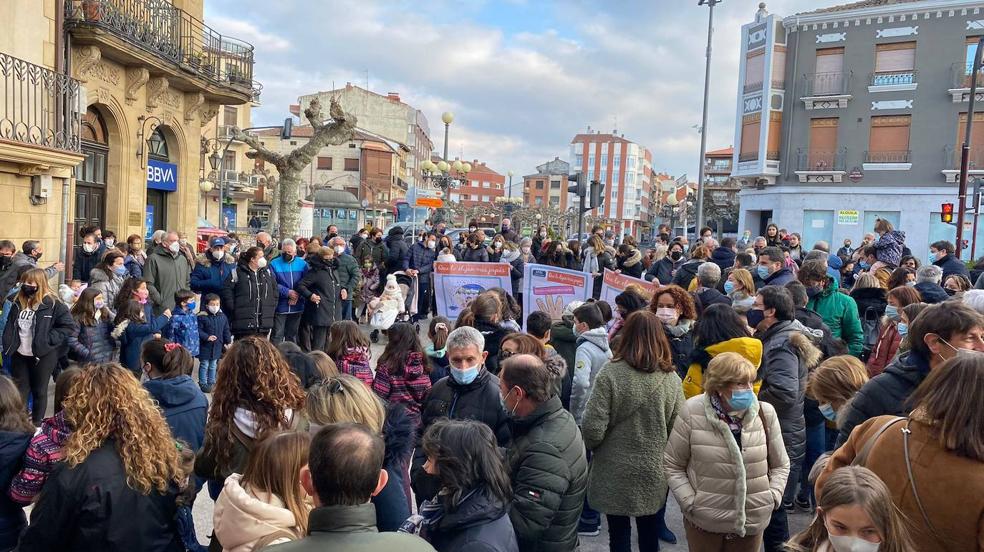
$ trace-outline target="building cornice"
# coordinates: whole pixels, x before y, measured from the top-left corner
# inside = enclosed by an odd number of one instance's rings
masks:
[[[870,7],[852,10],[800,14],[783,17],[783,27],[793,32],[803,25],[826,24],[833,24],[836,29],[838,23],[844,23],[844,26],[849,26],[854,22],[855,26],[859,20],[875,17],[914,16],[935,12],[945,12],[951,16],[964,16],[968,14],[965,10],[974,10],[976,15],[984,10],[984,3],[980,0],[928,0],[917,4],[909,3]],[[949,10],[957,13],[950,14]]]

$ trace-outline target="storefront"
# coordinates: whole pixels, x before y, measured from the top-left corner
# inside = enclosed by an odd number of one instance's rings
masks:
[[[146,235],[147,239],[157,230],[168,229],[168,202],[170,194],[177,192],[178,168],[177,163],[171,163],[166,139],[160,129],[156,129],[148,142],[146,220],[145,218]]]

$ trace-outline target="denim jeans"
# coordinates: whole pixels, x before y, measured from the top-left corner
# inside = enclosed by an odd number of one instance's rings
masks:
[[[215,384],[218,362],[217,358],[212,360],[200,360],[199,371],[199,384],[203,386],[210,386]]]
[[[806,449],[799,480],[799,491],[796,497],[803,501],[809,499],[812,503],[813,497],[813,487],[808,480],[810,472],[814,464],[821,454],[827,450],[826,445],[826,435],[825,422],[806,427]]]
[[[352,315],[353,303],[352,299],[341,300],[341,320],[352,320]]]
[[[784,507],[780,504],[778,508],[773,512],[768,526],[764,531],[764,543],[766,552],[784,552],[784,543],[790,539],[787,513]],[[803,465],[802,461],[791,461],[790,470],[783,496],[782,503],[792,503],[799,483],[800,472]]]

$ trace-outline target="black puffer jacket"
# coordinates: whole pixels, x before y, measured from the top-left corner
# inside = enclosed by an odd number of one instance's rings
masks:
[[[337,272],[337,261],[326,262],[319,256],[315,255],[308,258],[310,269],[304,276],[297,286],[297,291],[306,301],[304,316],[304,321],[311,326],[329,326],[340,319],[340,287]],[[320,304],[315,304],[310,298],[316,294],[320,297]]]
[[[116,340],[112,337],[113,325],[109,320],[101,319],[93,325],[87,325],[77,324],[76,331],[68,336],[69,352],[69,358],[83,364],[90,363],[100,363],[112,361],[117,345]]]
[[[808,371],[819,362],[821,354],[806,334],[810,330],[796,320],[778,322],[757,336],[763,343],[763,356],[758,375],[762,381],[758,399],[774,406],[781,426],[783,441],[791,463],[802,461],[805,451],[805,431],[804,402]]]
[[[404,230],[400,227],[394,227],[389,232],[384,241],[387,247],[386,267],[387,273],[393,273],[399,271],[403,271],[409,268],[409,247],[404,237]]]
[[[657,282],[662,285],[666,285],[670,284],[673,278],[674,263],[670,258],[666,257],[657,261],[652,264],[645,274],[645,280],[652,282]]]
[[[515,532],[508,514],[509,506],[493,496],[484,488],[466,495],[454,511],[450,511],[446,508],[443,517],[435,524],[428,527],[422,535],[439,552],[518,552],[518,545]]]
[[[839,431],[836,446],[842,445],[856,426],[874,417],[885,415],[907,416],[911,408],[906,403],[909,397],[928,375],[930,370],[929,361],[916,351],[910,351],[897,358],[885,368],[883,372],[870,380],[865,384],[847,407]]]
[[[107,440],[80,464],[71,468],[65,463],[57,463],[32,511],[30,524],[20,541],[21,552],[86,552],[138,550],[149,552],[180,552],[184,550],[175,528],[176,493],[172,491],[162,494],[155,491],[145,495],[127,486],[125,471],[113,440]]]
[[[881,318],[884,314],[886,309],[887,303],[886,291],[881,288],[859,288],[851,291],[850,296],[856,301],[859,317],[862,321],[865,320],[866,314],[871,309],[870,318]]]
[[[484,351],[489,353],[485,362],[486,369],[496,375],[500,372],[499,357],[499,352],[502,339],[511,332],[502,326],[482,320],[476,320],[474,326],[483,336],[485,340],[485,346]]]
[[[34,321],[32,348],[33,356],[39,358],[57,350],[67,350],[68,337],[76,332],[76,325],[67,306],[63,303],[51,297],[45,297],[39,305],[33,317]],[[14,301],[3,332],[3,350],[5,355],[12,355],[19,347],[21,342],[18,319],[22,310],[18,302]]]
[[[506,454],[506,463],[510,473],[514,495],[510,516],[521,550],[525,552],[566,552],[576,549],[578,544],[577,528],[587,486],[588,471],[585,447],[573,416],[563,408],[558,397],[553,397],[527,416],[510,420],[513,436],[513,442]]]
[[[702,260],[690,260],[679,267],[674,275],[671,283],[676,285],[688,291],[691,282],[697,275],[698,267],[706,261]]]
[[[460,260],[463,262],[489,262],[489,257],[487,249],[480,245],[476,248],[467,245],[463,248]]]
[[[239,264],[232,279],[228,280],[223,295],[223,308],[230,322],[230,329],[233,334],[266,332],[272,328],[279,295],[275,276],[265,267],[255,272]]]

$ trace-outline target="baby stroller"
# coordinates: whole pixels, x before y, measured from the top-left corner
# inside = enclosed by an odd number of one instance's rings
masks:
[[[370,334],[371,343],[378,343],[380,330],[388,330],[394,323],[401,322],[410,323],[417,312],[418,278],[414,276],[410,276],[401,270],[390,275],[395,279],[396,287],[392,294],[385,289],[383,294],[371,307],[372,313],[370,319],[370,324],[373,330]],[[392,305],[398,296],[399,303]],[[419,323],[415,329],[419,334]]]

